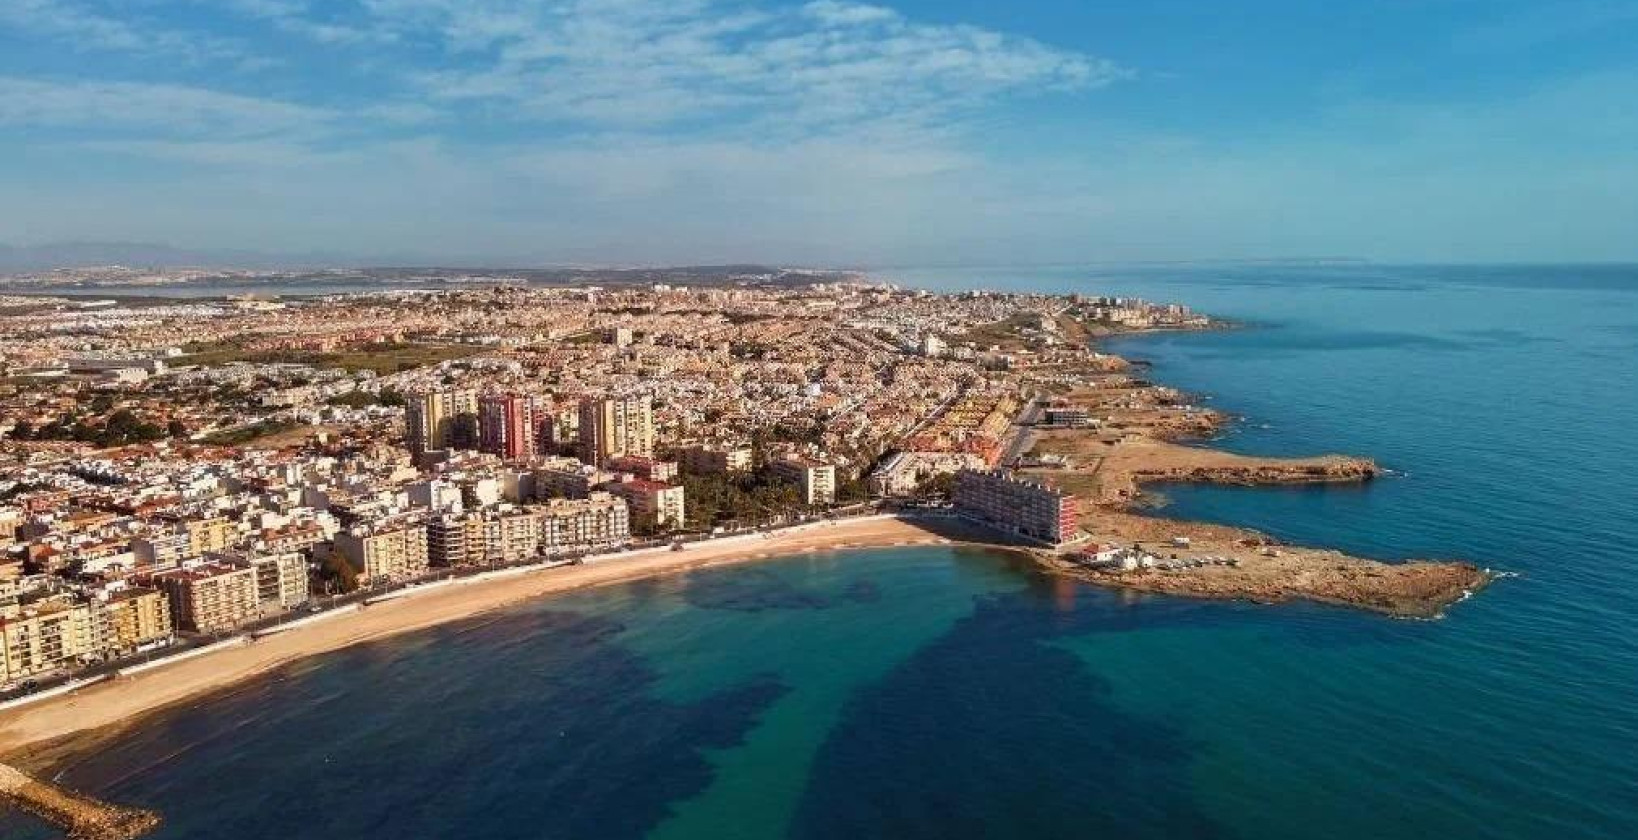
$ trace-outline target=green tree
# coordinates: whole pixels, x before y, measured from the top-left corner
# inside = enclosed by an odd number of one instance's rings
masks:
[[[359,587],[358,573],[340,553],[332,552],[319,566],[318,573],[320,581],[331,591],[341,594],[354,592]]]

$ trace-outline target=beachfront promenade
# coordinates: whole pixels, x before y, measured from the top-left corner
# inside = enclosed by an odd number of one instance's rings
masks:
[[[665,546],[593,556],[575,564],[547,563],[486,571],[466,577],[373,593],[363,601],[301,618],[274,631],[271,627],[182,653],[131,666],[104,675],[0,708],[0,756],[30,766],[27,750],[59,739],[134,725],[144,713],[187,700],[315,654],[465,618],[511,604],[561,592],[722,565],[826,550],[953,542],[951,538],[928,528],[949,519],[938,514],[868,512],[853,517],[812,521],[773,530],[718,537],[693,543],[679,551]]]
[[[680,544],[685,553],[700,545],[725,546],[839,522],[857,522],[887,515],[879,502],[836,511],[826,518],[751,528],[719,535],[691,534],[628,544],[617,548],[596,548],[558,553],[528,562],[438,569],[414,579],[387,581],[349,593],[317,597],[306,607],[242,625],[234,633],[185,636],[164,648],[84,667],[49,679],[36,680],[27,688],[19,687],[0,694],[0,712],[41,702],[100,682],[140,672],[346,614],[378,602],[429,593],[443,586],[462,585],[578,564],[593,564],[675,550]]]
[[[136,724],[148,713],[198,697],[304,657],[455,620],[514,603],[561,592],[724,564],[825,550],[952,542],[924,528],[948,517],[935,512],[884,512],[871,508],[845,516],[696,540],[676,549],[673,543],[440,577],[357,594],[318,612],[294,614],[288,621],[58,685],[0,705],[0,756],[29,768],[51,760],[31,748],[61,749],[66,741],[106,736]],[[34,778],[7,764],[0,764],[0,796],[68,831],[71,837],[119,840],[141,836],[159,825],[157,814],[100,802]]]

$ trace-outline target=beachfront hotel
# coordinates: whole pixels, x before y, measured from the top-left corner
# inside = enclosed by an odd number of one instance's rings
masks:
[[[1073,541],[1078,533],[1078,500],[1072,495],[1038,481],[1014,475],[1004,470],[962,470],[957,476],[953,498],[955,509],[963,517],[1002,532],[1034,542],[1055,546]]]

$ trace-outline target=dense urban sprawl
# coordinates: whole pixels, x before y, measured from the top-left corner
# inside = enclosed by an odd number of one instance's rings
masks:
[[[874,499],[952,496],[965,514],[1032,541],[1058,545],[1076,535],[1076,499],[1037,481],[989,471],[1024,460],[1020,418],[1072,425],[1088,423],[1084,410],[1050,401],[1125,365],[1090,349],[1087,339],[1108,330],[1205,325],[1184,307],[1095,297],[989,293],[935,294],[861,282],[775,283],[754,279],[696,288],[680,284],[554,287],[490,283],[452,289],[283,298],[251,296],[190,300],[7,296],[0,306],[0,689],[305,610],[315,599],[465,569],[572,558],[658,540],[693,539],[824,515]]]

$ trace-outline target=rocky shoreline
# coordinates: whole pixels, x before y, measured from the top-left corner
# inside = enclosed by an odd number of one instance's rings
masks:
[[[1285,545],[1263,534],[1251,530],[1157,518],[1139,514],[1109,511],[1098,514],[1104,519],[1103,533],[1156,554],[1161,559],[1155,568],[1130,570],[1090,568],[1064,555],[1040,557],[1044,569],[1103,586],[1161,594],[1275,603],[1303,600],[1362,609],[1405,618],[1437,618],[1448,608],[1489,584],[1494,575],[1472,563],[1420,560],[1385,562],[1350,556],[1338,551]],[[1188,542],[1188,549],[1176,547],[1180,537]]]
[[[1146,486],[1171,483],[1206,483],[1239,486],[1347,485],[1368,483],[1386,472],[1373,459],[1342,455],[1295,458],[1252,457],[1194,444],[1219,432],[1229,419],[1218,411],[1197,407],[1180,391],[1131,377],[1132,364],[1115,356],[1116,361],[1089,386],[1059,397],[1060,402],[1084,408],[1102,420],[1091,428],[1057,429],[1037,434],[1033,454],[1042,459],[1056,458],[1062,466],[1031,471],[1083,500],[1081,526],[1091,537],[1091,546],[1037,558],[1045,570],[1103,586],[1173,595],[1278,603],[1301,600],[1353,607],[1401,617],[1432,618],[1487,585],[1495,576],[1473,563],[1435,560],[1377,561],[1326,549],[1290,546],[1252,530],[1169,519],[1135,512],[1154,501]],[[1087,554],[1112,547],[1133,548],[1153,561],[1133,570],[1087,562]]]

